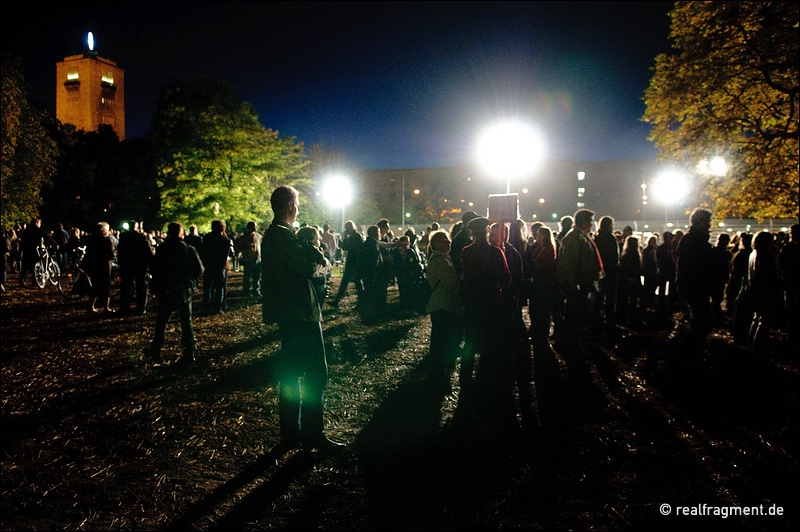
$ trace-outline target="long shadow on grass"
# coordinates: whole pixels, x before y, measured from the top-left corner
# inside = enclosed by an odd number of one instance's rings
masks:
[[[168,389],[184,381],[186,373],[205,366],[200,358],[195,364],[185,366],[166,364],[155,367],[152,375],[142,378],[135,374],[131,374],[131,379],[123,382],[114,381],[113,378],[136,370],[136,365],[130,364],[108,368],[89,379],[54,388],[54,392],[61,394],[58,401],[52,401],[37,410],[23,413],[6,414],[2,416],[4,444],[9,444],[18,439],[38,433],[43,426],[48,426],[75,415],[84,414],[98,408],[106,408],[112,404],[119,404],[126,397],[153,390]],[[202,399],[235,390],[259,390],[273,382],[273,355],[260,357],[245,364],[238,364],[229,369],[215,372],[213,379],[206,379],[196,388],[186,390],[186,394],[196,395]],[[272,332],[265,336],[237,343],[207,354],[209,358],[246,352],[266,345],[275,339]]]
[[[235,477],[219,487],[210,494],[190,507],[180,518],[164,529],[169,532],[176,532],[192,529],[193,523],[212,512],[214,507],[230,498],[252,481],[262,476],[270,477],[255,489],[248,491],[247,495],[210,529],[219,531],[240,530],[244,524],[255,519],[270,507],[270,503],[285,493],[294,480],[314,464],[314,457],[309,453],[297,452],[278,467],[277,462],[287,453],[286,449],[275,448],[249,466]]]

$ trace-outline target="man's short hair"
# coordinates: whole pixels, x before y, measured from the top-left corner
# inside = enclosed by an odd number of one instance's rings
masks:
[[[225,222],[222,220],[213,220],[211,223],[211,230],[214,232],[224,232],[226,227]]]
[[[610,216],[602,216],[599,221],[599,229],[604,230],[611,231],[613,228],[614,219]]]
[[[581,225],[585,223],[591,222],[595,214],[594,212],[588,209],[580,209],[574,213],[574,222],[576,226]]]
[[[299,197],[298,191],[292,187],[287,185],[283,185],[276,188],[272,193],[270,201],[273,213],[285,212],[288,207],[289,203],[296,201]]]
[[[690,225],[693,226],[697,225],[701,223],[710,222],[712,217],[712,214],[710,210],[703,208],[695,208],[690,215]]]
[[[386,227],[388,228],[390,224],[389,220],[384,218],[379,220],[376,225],[379,227]]]
[[[168,224],[167,233],[167,238],[180,238],[183,229],[181,224],[177,222],[172,222]]]

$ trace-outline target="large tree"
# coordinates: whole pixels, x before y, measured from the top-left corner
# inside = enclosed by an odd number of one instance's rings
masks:
[[[18,222],[27,222],[40,215],[39,211],[43,201],[42,196],[43,188],[49,186],[56,169],[57,150],[55,144],[47,133],[48,116],[43,110],[33,107],[28,100],[28,92],[19,58],[12,56],[3,50],[0,66],[2,73],[2,100],[0,107],[2,115],[2,125],[0,139],[2,150],[0,185],[1,190],[2,206],[0,210],[0,223],[6,228]]]
[[[232,229],[243,227],[249,219],[264,224],[272,219],[269,198],[276,185],[286,184],[301,188],[308,185],[308,162],[305,158],[302,144],[291,137],[284,137],[260,124],[252,105],[237,99],[232,88],[220,81],[204,78],[190,86],[176,81],[162,91],[150,139],[157,152],[157,178],[161,201],[161,222],[177,221],[187,224],[196,224],[206,231],[213,219],[225,219]]]
[[[695,173],[698,183],[698,202],[713,207],[717,217],[794,218],[798,216],[798,137],[798,45],[800,37],[797,2],[772,1],[758,2],[677,2],[671,12],[671,36],[676,54],[660,54],[656,59],[655,72],[645,93],[646,110],[643,119],[652,125],[650,140],[655,141],[660,158],[681,164]],[[723,156],[729,167],[725,176],[710,176],[696,170],[698,162]]]

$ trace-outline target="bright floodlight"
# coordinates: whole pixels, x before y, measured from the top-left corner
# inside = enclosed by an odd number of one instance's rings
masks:
[[[533,172],[540,163],[543,157],[545,149],[545,144],[540,134],[530,126],[520,121],[504,121],[491,126],[482,132],[478,140],[477,149],[477,158],[479,163],[490,173],[497,178],[509,180],[521,178]]]
[[[87,39],[87,44],[90,51],[94,51],[94,39],[93,34],[92,32],[88,32]]]
[[[324,201],[333,207],[342,208],[351,202],[351,184],[344,176],[336,175],[331,177],[326,181],[323,192]]]
[[[651,186],[651,194],[660,202],[667,205],[675,204],[685,197],[688,193],[688,181],[687,176],[683,173],[675,170],[671,170],[663,173],[657,177]]]

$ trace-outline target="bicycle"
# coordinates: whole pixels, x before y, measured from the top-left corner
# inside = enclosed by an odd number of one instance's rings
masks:
[[[34,279],[36,284],[40,289],[44,289],[48,282],[54,286],[58,286],[61,274],[61,270],[58,264],[51,255],[49,249],[43,245],[39,249],[39,259],[34,266]]]
[[[91,284],[88,276],[82,267],[82,262],[85,251],[85,245],[76,249],[76,256],[70,260],[70,264],[62,271],[58,285],[59,290],[64,297],[68,299],[76,299],[81,297],[88,296]]]

